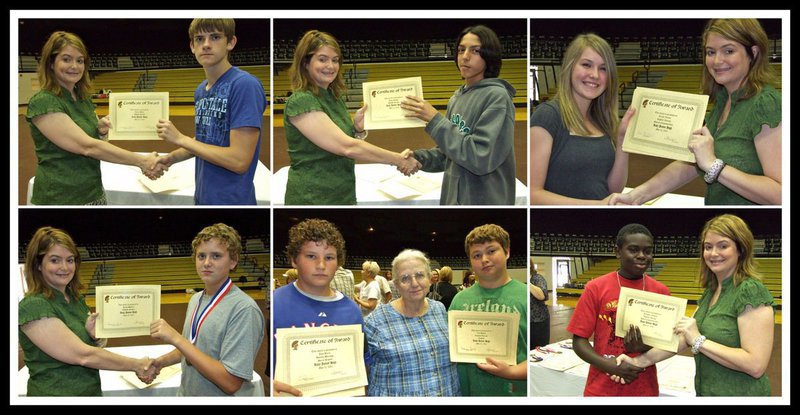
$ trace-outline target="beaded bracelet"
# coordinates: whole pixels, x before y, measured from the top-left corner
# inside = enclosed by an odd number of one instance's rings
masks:
[[[724,161],[718,158],[712,163],[712,164],[704,176],[704,181],[708,184],[712,184],[717,181],[720,174],[722,170],[726,165]]]
[[[703,344],[706,339],[706,336],[702,335],[701,335],[696,338],[692,347],[691,350],[694,355],[697,355],[700,351],[701,348]]]

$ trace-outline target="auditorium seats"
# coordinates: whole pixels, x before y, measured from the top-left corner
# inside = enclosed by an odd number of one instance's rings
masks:
[[[703,292],[703,288],[698,284],[697,279],[699,268],[699,258],[656,258],[647,274],[669,287],[672,295],[684,298],[693,303],[699,299]],[[756,258],[756,268],[762,276],[761,280],[776,300],[779,306],[782,299],[782,285],[781,281],[782,269],[782,258]],[[619,259],[605,259],[596,263],[572,280],[573,284],[580,286],[586,284],[592,279],[614,271],[619,268]],[[575,296],[581,296],[583,288],[557,288],[558,295]]]

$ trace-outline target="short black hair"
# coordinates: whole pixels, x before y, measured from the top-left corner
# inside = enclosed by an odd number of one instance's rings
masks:
[[[617,247],[621,248],[623,245],[625,237],[632,234],[643,234],[647,236],[652,240],[654,239],[650,231],[643,225],[636,223],[632,223],[624,226],[620,229],[617,235],[616,242]]]
[[[483,25],[475,25],[463,29],[457,38],[455,45],[457,49],[464,36],[469,33],[474,33],[481,41],[480,54],[481,58],[485,61],[486,65],[484,73],[484,78],[498,78],[502,65],[502,47],[499,38],[493,30]],[[458,68],[458,53],[454,53],[454,60]]]

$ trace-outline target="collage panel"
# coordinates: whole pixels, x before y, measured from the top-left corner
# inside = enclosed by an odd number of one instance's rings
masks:
[[[19,20],[19,92],[18,96],[19,160],[18,171],[18,205],[269,205],[270,196],[269,73],[269,47],[270,19],[106,18],[25,18]]]
[[[269,354],[269,314],[264,314],[271,262],[269,209],[130,209],[44,208],[19,210],[18,281],[11,281],[18,301],[18,370],[12,391],[18,396],[144,397],[213,396],[264,397],[269,393],[267,358]],[[222,371],[208,369],[217,365]]]
[[[783,273],[781,209],[748,209],[731,207],[692,209],[605,209],[597,221],[598,209],[531,209],[530,214],[530,246],[537,290],[531,289],[531,349],[529,355],[529,397],[606,396],[655,396],[685,398],[697,396],[782,396],[783,323],[782,315]]]
[[[613,19],[530,19],[531,46],[530,53],[533,82],[530,131],[531,203],[537,205],[643,205],[672,208],[711,205],[782,205],[781,107],[782,73],[782,18],[670,19],[617,18]]]
[[[274,20],[273,78],[274,120],[274,162],[273,205],[527,205],[527,19],[278,19]],[[425,30],[408,30],[421,25]]]
[[[282,396],[368,396],[372,397],[527,396],[527,301],[524,284],[527,279],[527,209],[348,209],[309,209],[287,208],[273,210],[275,256],[272,270],[273,290],[272,298],[274,394]]]

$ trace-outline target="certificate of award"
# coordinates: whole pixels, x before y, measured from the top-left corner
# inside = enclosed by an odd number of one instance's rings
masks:
[[[150,336],[150,323],[160,318],[160,285],[113,285],[113,286],[96,286],[96,310],[99,314],[95,326],[95,337],[100,338],[113,338],[146,335]]]
[[[110,140],[160,140],[157,134],[156,125],[159,119],[169,119],[169,92],[132,92],[130,93],[113,93],[109,95],[109,115],[112,126],[108,136]]]
[[[702,127],[708,102],[708,96],[669,91],[642,87],[637,87],[634,91],[631,105],[637,109],[627,128],[623,145],[623,151],[648,155],[695,163],[694,155],[688,148],[688,143],[691,138],[692,132]]]
[[[624,337],[631,325],[638,326],[645,344],[660,349],[674,352],[678,352],[679,336],[673,333],[673,329],[678,321],[685,315],[687,299],[675,297],[634,289],[622,287],[619,296],[615,326],[615,336]]]
[[[449,342],[450,360],[454,362],[477,363],[486,363],[486,357],[492,357],[511,365],[517,365],[516,354],[519,326],[519,314],[513,313],[458,311],[450,310],[448,314]]]
[[[371,130],[376,129],[389,129],[419,127],[424,127],[426,123],[418,118],[405,117],[409,113],[400,107],[400,103],[409,95],[423,98],[422,84],[421,77],[411,77],[384,81],[368,82],[362,83],[363,101],[367,106],[364,121],[365,129]]]
[[[276,329],[276,356],[275,379],[286,383],[302,391],[303,396],[355,396],[364,394],[364,386],[368,384],[364,360],[364,336],[360,325],[351,325]]]

